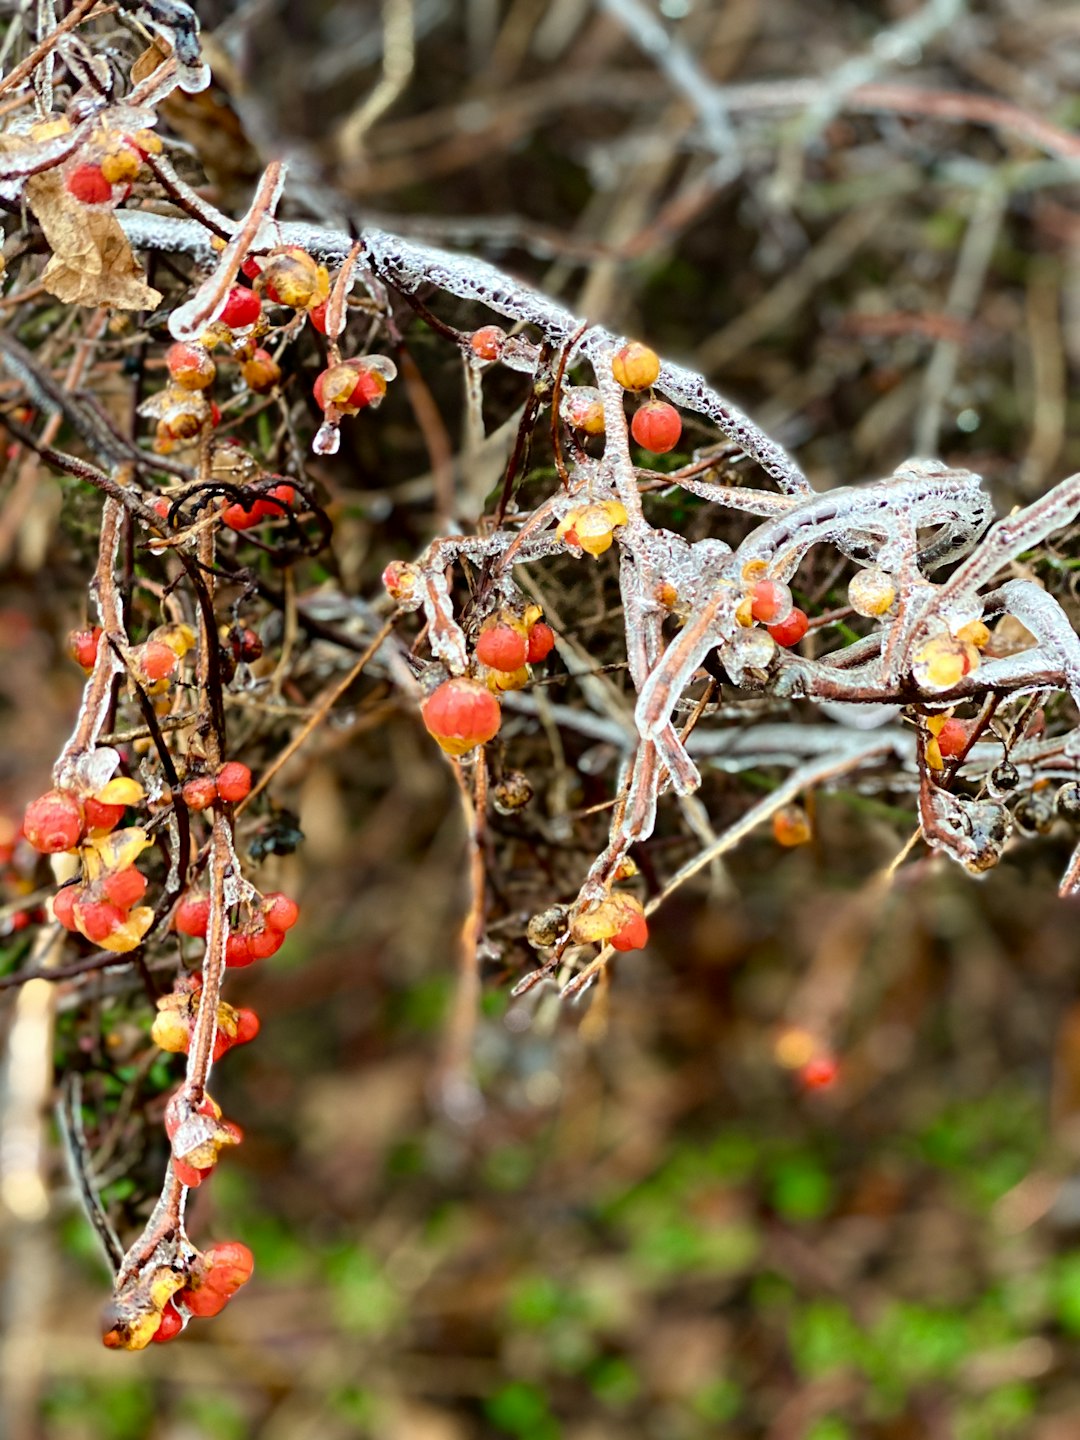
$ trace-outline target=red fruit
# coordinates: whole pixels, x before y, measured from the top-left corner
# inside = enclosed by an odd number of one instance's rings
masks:
[[[106,901],[80,900],[74,904],[74,914],[81,932],[92,942],[100,943],[126,922],[126,913],[116,905]]]
[[[78,927],[75,922],[73,911],[75,903],[81,892],[80,887],[73,885],[68,885],[61,889],[53,898],[52,907],[55,918],[67,931],[76,932]]]
[[[754,620],[772,624],[786,620],[792,609],[790,591],[786,585],[781,582],[769,580],[761,580],[754,585],[751,591],[751,614]]]
[[[520,669],[525,663],[528,651],[528,640],[525,636],[508,624],[496,624],[482,632],[477,639],[475,653],[480,662],[493,669],[510,672]]]
[[[544,661],[554,648],[556,636],[550,626],[543,622],[536,622],[529,631],[527,659],[529,663],[539,663]]]
[[[165,359],[171,378],[182,388],[193,391],[206,389],[216,378],[216,366],[207,351],[200,345],[177,342],[166,351]]]
[[[252,782],[252,775],[249,767],[239,762],[232,761],[222,766],[217,776],[216,783],[218,796],[225,802],[235,803],[245,798],[250,791]]]
[[[803,1088],[810,1090],[824,1089],[832,1086],[839,1077],[840,1067],[838,1060],[832,1055],[818,1055],[807,1062],[797,1071],[799,1081]]]
[[[805,612],[798,607],[794,607],[785,619],[777,624],[768,626],[768,633],[778,645],[789,647],[798,643],[807,633],[809,626],[809,621]]]
[[[259,523],[262,517],[257,508],[258,502],[253,501],[249,509],[238,502],[232,503],[225,507],[221,514],[222,523],[233,530],[241,531],[253,527]]]
[[[71,658],[85,670],[91,670],[96,661],[102,631],[101,627],[95,626],[89,629],[72,631],[68,637],[67,652]]]
[[[164,679],[173,672],[177,664],[177,655],[169,646],[157,641],[150,640],[143,645],[139,653],[139,665],[147,679],[154,682]]]
[[[84,804],[86,830],[90,833],[107,833],[114,829],[123,817],[126,809],[125,805],[104,803],[89,797]]]
[[[444,681],[420,706],[424,725],[447,754],[460,756],[493,738],[501,724],[501,710],[498,702],[486,686],[463,677]]]
[[[108,900],[123,910],[128,910],[142,899],[147,889],[147,878],[136,868],[132,866],[106,875],[102,881],[102,888]]]
[[[190,890],[181,899],[174,914],[173,923],[175,928],[179,933],[198,938],[205,938],[208,929],[210,913],[210,897]]]
[[[246,937],[252,959],[260,959],[267,958],[277,952],[284,942],[284,933],[265,924],[260,928],[251,930]]]
[[[250,1009],[241,1007],[237,1011],[237,1028],[233,1044],[239,1045],[249,1043],[257,1036],[261,1028],[258,1016]]]
[[[674,407],[664,401],[649,401],[638,409],[632,417],[631,430],[634,439],[644,448],[655,454],[663,454],[673,449],[681,437],[682,425],[680,416]]]
[[[506,340],[506,334],[499,326],[489,325],[476,330],[470,338],[470,348],[479,359],[489,362],[497,360],[501,354]]]
[[[231,647],[234,658],[239,662],[250,663],[259,659],[263,653],[263,644],[259,635],[248,627],[233,633],[230,637]]]
[[[23,822],[23,833],[32,847],[42,853],[48,854],[59,853],[74,849],[83,833],[84,811],[75,796],[65,791],[53,790],[32,801],[27,807]]]
[[[214,779],[208,776],[200,776],[187,781],[182,788],[182,797],[188,808],[197,811],[202,811],[215,803],[218,797],[217,785]]]
[[[648,926],[644,914],[633,914],[618,932],[610,937],[609,943],[618,951],[629,951],[642,948],[648,942]]]
[[[226,942],[225,961],[227,967],[234,968],[242,968],[252,964],[257,957],[252,953],[248,934],[244,932],[236,932],[229,935]]]
[[[231,329],[245,328],[253,324],[259,319],[262,309],[261,301],[254,291],[244,286],[234,285],[230,290],[223,310],[218,319]]]
[[[279,516],[283,513],[282,507],[292,507],[296,501],[296,489],[291,485],[283,482],[267,491],[265,497],[256,504],[262,508],[262,514],[271,517]],[[281,502],[275,505],[274,501]]]
[[[192,1279],[192,1288],[207,1288],[229,1298],[250,1279],[254,1266],[253,1256],[248,1247],[239,1242],[219,1242],[206,1250],[201,1256]]]
[[[188,1288],[180,1292],[176,1298],[192,1316],[199,1318],[211,1318],[219,1314],[225,1308],[231,1296],[204,1286],[196,1288]]]
[[[327,332],[326,328],[327,322],[326,316],[328,299],[311,308],[308,312],[309,317],[316,330],[320,333],[325,335]]]
[[[945,720],[944,724],[936,737],[940,753],[943,758],[954,758],[962,754],[966,748],[970,737],[967,724],[959,719],[950,718]]]
[[[213,1166],[200,1169],[174,1157],[173,1162],[174,1172],[181,1183],[189,1188],[198,1188],[206,1177],[212,1173]]]
[[[242,263],[241,268],[241,273],[248,279],[255,280],[262,273],[262,265],[258,259],[254,256],[249,255]]]
[[[80,164],[73,168],[68,174],[65,180],[65,187],[74,198],[84,204],[95,205],[106,203],[112,199],[113,188],[102,172],[100,166],[91,164]]]
[[[170,1299],[164,1306],[158,1328],[152,1338],[154,1343],[166,1343],[176,1337],[184,1329],[184,1320]]]
[[[265,896],[264,923],[272,929],[285,932],[292,928],[297,922],[299,915],[299,908],[296,902],[281,892],[273,892]]]

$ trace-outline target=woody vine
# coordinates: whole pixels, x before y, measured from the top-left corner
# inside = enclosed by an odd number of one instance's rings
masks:
[[[784,845],[809,838],[805,796],[836,781],[882,783],[914,798],[913,837],[979,874],[993,868],[1011,838],[1080,812],[1080,735],[1059,695],[1080,706],[1080,643],[1057,599],[1012,567],[1080,514],[1080,475],[1065,480],[1025,509],[996,521],[978,476],[921,458],[878,481],[817,492],[792,458],[700,377],[573,314],[490,266],[367,228],[351,232],[289,219],[286,165],[268,165],[243,216],[222,214],[173,165],[157,107],[176,88],[196,93],[208,83],[194,16],[184,5],[149,1],[98,19],[85,3],[44,36],[0,85],[21,102],[6,112],[0,191],[11,221],[5,248],[8,300],[47,293],[85,316],[65,373],[20,336],[19,315],[0,337],[4,423],[17,449],[100,496],[99,544],[86,627],[71,636],[71,656],[87,673],[82,705],[47,791],[27,805],[20,843],[53,864],[41,941],[3,985],[71,984],[108,970],[140,975],[155,1003],[150,1040],[187,1063],[161,1114],[171,1153],[159,1197],[141,1232],[125,1246],[85,1185],[116,1278],[104,1343],[129,1350],[174,1339],[193,1318],[215,1315],[252,1274],[252,1254],[240,1240],[196,1246],[185,1230],[185,1204],[242,1134],[211,1096],[212,1069],[231,1048],[257,1039],[258,1017],[226,999],[228,972],[271,957],[300,917],[297,901],[248,880],[237,827],[264,802],[275,773],[361,675],[374,675],[415,711],[452,766],[469,823],[470,908],[459,940],[461,976],[474,980],[493,903],[484,881],[488,815],[521,816],[533,795],[514,748],[542,722],[613,745],[622,762],[603,805],[608,837],[577,883],[505,935],[539,953],[513,989],[522,997],[554,979],[567,999],[607,981],[612,954],[646,945],[651,915],[672,892],[764,823]],[[460,366],[468,425],[482,438],[487,377],[512,371],[527,387],[500,487],[464,525],[443,487],[437,533],[422,553],[394,556],[351,630],[295,602],[293,566],[327,549],[335,529],[309,461],[338,453],[343,425],[373,425],[391,387],[407,386],[418,425],[431,427],[429,394],[408,343],[417,326]],[[292,649],[307,639],[338,655],[337,672],[274,760],[254,775],[237,740],[231,701],[252,692],[279,695]],[[570,610],[554,615],[536,600],[534,575],[555,564],[610,566],[619,592],[612,667],[584,667]],[[707,767],[779,769],[774,789],[718,829],[690,803]],[[129,432],[97,402],[88,377],[96,352],[136,335],[141,397]],[[689,860],[645,885],[634,859],[669,795],[682,806],[698,842]],[[726,535],[692,539],[665,525],[659,502],[677,493],[703,504]],[[579,704],[552,705],[543,684],[559,666],[578,681]],[[78,1095],[67,1089],[68,1143],[88,1172]],[[277,663],[267,669],[259,618],[286,615]],[[845,604],[829,608],[814,577],[825,567],[844,576]],[[106,36],[128,71],[96,63],[94,44]],[[1061,881],[1063,895],[1080,888],[1080,846]],[[831,1078],[826,1036],[807,1073]]]

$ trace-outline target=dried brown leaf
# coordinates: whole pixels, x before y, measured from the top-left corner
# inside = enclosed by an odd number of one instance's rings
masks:
[[[162,294],[146,283],[144,273],[112,211],[89,209],[69,195],[58,172],[53,170],[31,178],[26,187],[27,200],[53,253],[40,279],[45,289],[65,303],[96,307],[105,306],[128,310],[155,309],[161,301]]]

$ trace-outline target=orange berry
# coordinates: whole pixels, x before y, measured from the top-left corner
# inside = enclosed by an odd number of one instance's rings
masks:
[[[465,678],[454,678],[444,682],[421,704],[421,712],[426,728],[444,751],[453,756],[460,756],[492,739],[501,726],[501,710],[498,702],[484,684]]]
[[[525,663],[528,651],[528,641],[525,635],[511,625],[498,623],[482,631],[476,642],[475,656],[483,664],[494,670],[510,672],[520,669]]]
[[[809,627],[809,621],[805,612],[797,607],[793,607],[786,619],[776,624],[768,626],[768,633],[777,644],[786,647],[794,646],[805,636]]]

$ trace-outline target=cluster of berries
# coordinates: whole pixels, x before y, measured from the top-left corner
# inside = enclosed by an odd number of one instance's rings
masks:
[[[202,811],[217,803],[239,803],[251,792],[252,774],[250,768],[241,762],[231,761],[222,765],[215,775],[197,775],[187,780],[181,790],[182,797],[189,810]]]
[[[202,977],[196,973],[179,979],[173,992],[156,1000],[158,1012],[151,1029],[151,1040],[167,1053],[188,1054],[202,987]],[[215,1063],[233,1047],[249,1043],[259,1034],[260,1022],[254,1011],[243,1007],[237,1009],[221,1001],[218,1007],[216,1032],[212,1055]]]
[[[142,129],[130,133],[101,129],[95,133],[63,170],[65,191],[82,205],[98,208],[111,207],[126,198],[148,156],[160,154],[163,148],[161,140],[152,130]],[[70,130],[70,122],[65,119],[55,119],[38,128],[35,138],[45,138]]]
[[[262,897],[259,907],[248,907],[248,916],[244,924],[232,929],[226,941],[226,964],[231,968],[240,968],[276,953],[284,941],[285,934],[296,924],[299,917],[299,908],[295,901],[280,892],[273,892]],[[173,924],[178,933],[205,940],[209,926],[210,908],[209,897],[199,890],[188,890],[180,900],[174,913]]]
[[[529,606],[521,617],[504,611],[486,621],[477,638],[474,654],[485,678],[455,677],[441,682],[421,704],[421,714],[426,728],[447,755],[459,757],[492,739],[501,727],[502,711],[496,694],[523,687],[530,680],[528,666],[544,662],[556,644],[553,629],[541,620],[539,606]]]
[[[250,1250],[240,1242],[229,1241],[216,1244],[198,1254],[184,1270],[161,1266],[148,1277],[146,1289],[147,1306],[135,1317],[122,1313],[118,1306],[109,1306],[103,1319],[103,1343],[108,1348],[138,1351],[152,1343],[166,1343],[181,1333],[191,1318],[216,1316],[253,1274],[254,1261]]]

